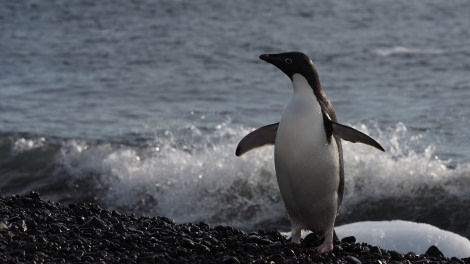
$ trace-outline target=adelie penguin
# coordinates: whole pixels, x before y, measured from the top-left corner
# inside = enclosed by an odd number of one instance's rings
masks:
[[[344,172],[341,139],[353,142],[363,143],[384,151],[380,144],[365,134],[352,128],[338,123],[333,106],[327,97],[321,86],[316,68],[308,56],[298,51],[278,54],[261,54],[260,59],[272,64],[278,68],[292,80],[294,93],[289,103],[284,111],[280,122],[262,127],[250,133],[241,140],[236,150],[236,155],[240,156],[252,149],[269,144],[274,144],[274,157],[276,174],[280,192],[292,226],[292,235],[291,239],[293,243],[300,243],[301,231],[307,229],[325,238],[322,244],[315,249],[322,253],[331,251],[333,247],[334,224],[342,202],[344,187]]]

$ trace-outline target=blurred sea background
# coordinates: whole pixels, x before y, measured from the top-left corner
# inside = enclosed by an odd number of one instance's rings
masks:
[[[75,1],[0,1],[0,195],[22,194],[35,190],[45,199],[66,203],[94,202],[107,209],[147,216],[167,216],[179,223],[204,221],[214,225],[230,225],[247,230],[268,229],[289,230],[289,224],[276,183],[272,147],[261,148],[237,158],[234,153],[238,141],[253,129],[278,121],[292,93],[291,81],[276,68],[258,59],[259,54],[298,50],[308,54],[316,64],[322,85],[333,104],[340,122],[354,127],[377,139],[385,149],[385,154],[360,144],[344,143],[345,175],[345,195],[341,214],[336,221],[338,225],[359,221],[400,219],[428,223],[470,238],[470,198],[470,2],[466,1],[284,1],[127,1],[123,0]]]

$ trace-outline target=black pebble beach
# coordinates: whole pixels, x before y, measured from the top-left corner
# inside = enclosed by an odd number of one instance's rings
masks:
[[[314,248],[321,241],[312,233],[304,239],[301,245],[292,244],[277,231],[261,231],[249,233],[226,226],[211,227],[205,223],[191,224],[175,224],[173,220],[163,217],[137,217],[133,215],[125,215],[118,212],[105,210],[94,204],[72,204],[65,206],[52,202],[42,200],[38,193],[32,192],[28,195],[0,196],[0,259],[6,263],[470,263],[470,259],[447,258],[433,245],[425,254],[419,255],[412,253],[403,254],[363,243],[356,243],[355,237],[347,237],[335,242],[334,251],[326,254],[318,254]]]

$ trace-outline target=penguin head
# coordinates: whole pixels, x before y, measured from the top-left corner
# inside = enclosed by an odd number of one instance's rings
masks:
[[[260,55],[260,59],[272,64],[278,68],[283,72],[293,81],[294,75],[299,74],[303,76],[307,81],[321,106],[322,110],[329,116],[332,121],[336,121],[336,117],[333,106],[327,97],[321,86],[318,74],[315,65],[309,57],[303,53],[299,52],[286,52],[288,53],[270,54],[266,54]]]
[[[303,53],[299,52],[286,52],[288,53],[270,54],[266,54],[260,55],[260,59],[272,64],[278,68],[282,71],[292,80],[295,73],[300,74],[309,80],[309,77],[314,79],[318,79],[318,75],[315,67],[313,63],[309,57]]]

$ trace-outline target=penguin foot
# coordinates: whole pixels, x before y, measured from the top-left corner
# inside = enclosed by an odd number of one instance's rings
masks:
[[[333,250],[333,242],[334,230],[332,227],[331,229],[327,231],[325,235],[325,239],[323,243],[316,248],[316,250],[320,253],[324,253],[329,252]]]
[[[317,252],[322,253],[324,253],[329,252],[333,250],[333,243],[334,242],[330,241],[325,240],[320,246],[316,247]]]
[[[300,241],[302,230],[300,229],[294,229],[293,227],[291,234],[291,242],[297,244],[301,244],[301,241]]]

